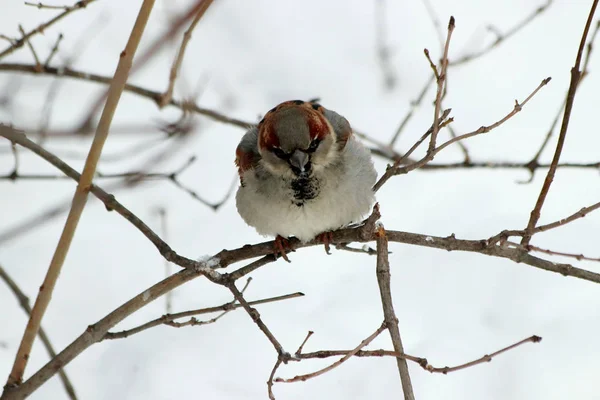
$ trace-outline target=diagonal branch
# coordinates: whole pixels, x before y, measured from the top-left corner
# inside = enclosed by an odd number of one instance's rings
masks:
[[[131,67],[133,58],[154,4],[154,0],[144,0],[127,44],[125,50],[121,53],[121,57],[108,93],[106,102],[83,172],[73,199],[72,206],[45,278],[35,302],[33,309],[18,350],[13,367],[7,381],[7,387],[18,385],[22,382],[24,373],[34,340],[38,333],[41,321],[49,303],[57,280],[63,265],[82,212],[86,204],[89,190],[104,143],[108,135],[110,125]]]
[[[580,65],[588,34],[598,2],[598,0],[594,0],[582,35],[574,66],[571,70],[571,79],[569,88],[567,94],[565,108],[563,118],[556,148],[551,164],[536,203],[531,213],[526,229],[526,233],[521,242],[522,246],[529,244],[532,233],[541,215],[541,210],[551,186],[560,159],[566,136],[576,93],[581,75]]]
[[[29,316],[31,313],[31,308],[29,304],[29,299],[21,290],[14,280],[8,275],[4,269],[0,265],[0,279],[4,280],[14,294],[17,298],[21,307]],[[77,397],[73,385],[66,374],[65,368],[59,368],[58,373],[59,377],[66,392],[70,399],[77,400]],[[47,352],[51,359],[56,357],[56,352],[53,347],[48,336],[43,328],[40,325],[38,335]]]
[[[213,0],[208,0],[203,2],[198,9],[194,18],[189,27],[185,32],[180,47],[174,60],[170,71],[168,87],[164,94],[161,97],[159,104],[161,108],[169,104],[172,98],[175,82],[182,63],[187,46],[192,36],[193,31],[205,12],[212,3]]]

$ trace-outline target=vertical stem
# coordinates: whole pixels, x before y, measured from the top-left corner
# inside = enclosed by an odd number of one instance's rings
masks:
[[[377,261],[376,272],[381,298],[385,322],[391,337],[394,349],[398,353],[404,354],[404,351],[398,326],[398,320],[394,311],[391,293],[391,279],[388,252],[388,241],[385,230],[382,225],[377,232]],[[403,389],[405,400],[413,400],[415,399],[407,363],[405,358],[396,358],[399,373]]]

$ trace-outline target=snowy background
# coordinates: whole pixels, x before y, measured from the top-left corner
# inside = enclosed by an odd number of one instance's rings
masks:
[[[492,257],[391,244],[392,289],[406,353],[426,358],[435,366],[456,365],[476,358],[536,333],[544,338],[540,345],[527,344],[488,363],[444,376],[410,365],[416,399],[598,399],[600,339],[600,286]],[[427,46],[435,60],[440,54],[438,39],[422,1],[387,1],[385,21],[397,87],[386,91],[376,54],[375,1],[259,1],[221,0],[212,5],[193,34],[176,89],[176,98],[193,95],[200,86],[199,104],[251,122],[282,100],[320,98],[323,105],[344,115],[354,127],[381,141],[388,141],[431,72],[422,50]],[[235,311],[213,325],[185,328],[157,327],[124,340],[99,342],[73,361],[66,369],[81,399],[266,399],[266,381],[277,357],[271,345],[243,311]],[[499,120],[549,75],[554,79],[520,113],[499,129],[466,142],[474,161],[528,161],[534,155],[565,95],[578,44],[592,1],[560,0],[513,38],[476,61],[450,70],[446,107],[452,107],[456,132],[463,133]],[[383,321],[373,257],[338,251],[326,257],[321,246],[294,252],[291,265],[280,260],[256,271],[245,296],[249,300],[301,291],[305,297],[258,307],[263,319],[288,351],[295,350],[309,330],[316,331],[304,350],[353,348]],[[148,240],[119,215],[107,212],[100,202],[92,198],[85,210],[43,325],[60,351],[92,323],[164,277],[163,260]],[[509,228],[524,228],[546,173],[539,170],[531,184],[517,184],[530,176],[526,170],[417,171],[392,179],[378,194],[384,224],[388,229],[481,240]],[[154,229],[160,230],[157,206],[167,210],[168,242],[178,253],[192,258],[264,240],[239,218],[232,198],[215,213],[163,179],[113,194]],[[60,31],[65,35],[55,66],[75,55],[74,69],[111,76],[139,9],[140,1],[101,1],[73,14],[32,41],[44,59]],[[171,172],[193,155],[199,158],[180,179],[210,201],[219,201],[235,177],[234,149],[244,131],[239,128],[199,117],[196,131],[163,162],[153,163],[153,172]],[[402,390],[393,358],[353,359],[328,374],[302,383],[274,385],[277,399],[398,399]],[[496,38],[485,29],[491,23],[503,33],[541,5],[543,0],[431,0],[444,29],[451,14],[457,25],[451,44],[450,59],[481,49]],[[0,263],[33,300],[47,268],[65,220],[64,214],[20,237],[0,243]],[[0,234],[53,205],[68,203],[76,186],[73,181],[5,181],[0,181]],[[562,160],[566,161],[598,161],[597,113],[599,80],[597,52],[577,97]],[[1,73],[0,84],[13,107],[0,109],[0,121],[24,128],[36,128],[53,77]],[[551,222],[598,201],[600,193],[598,170],[560,169],[542,212],[541,223]],[[64,79],[51,115],[51,129],[68,130],[80,123],[105,87],[92,83]],[[599,215],[592,214],[561,229],[536,236],[531,244],[598,257]],[[11,292],[0,282],[0,379],[7,377],[27,319]],[[159,121],[175,122],[181,113],[172,107],[160,111],[151,100],[124,93],[113,126],[151,126]],[[229,291],[199,278],[174,291],[174,312],[218,305],[231,300]],[[28,31],[57,13],[26,6],[15,0],[4,3],[0,17],[1,33],[18,36],[18,22]],[[177,39],[129,80],[152,90],[164,91]],[[182,1],[157,1],[139,52],[148,47],[190,3]],[[47,140],[45,146],[79,169],[89,146],[90,137]],[[162,135],[155,129],[111,133],[103,153],[108,157]],[[432,122],[432,90],[400,139],[396,148],[406,150]],[[100,162],[100,172],[130,171],[173,144],[169,141],[116,162]],[[164,299],[159,299],[124,321],[115,330],[126,329],[164,314]],[[46,163],[22,149],[20,173],[55,173]],[[334,359],[284,365],[276,375],[286,377],[316,370]],[[33,395],[31,399],[62,399],[66,396],[56,376]],[[48,361],[46,352],[37,340],[26,373],[27,377]],[[0,173],[9,173],[14,163],[6,141],[0,139]],[[436,157],[436,162],[463,160],[459,147],[452,146]],[[2,61],[32,63],[31,53],[25,47]],[[388,333],[382,334],[369,348],[392,348]],[[578,266],[597,271],[598,264],[572,261]],[[553,140],[541,160],[550,161],[555,144]],[[379,173],[385,170],[385,160],[375,159]],[[97,182],[110,188],[110,179]]]

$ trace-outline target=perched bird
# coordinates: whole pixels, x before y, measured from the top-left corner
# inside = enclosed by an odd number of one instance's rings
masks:
[[[303,242],[309,241],[319,235],[329,250],[327,239],[332,231],[357,221],[367,214],[374,201],[373,186],[377,176],[368,150],[354,138],[350,125],[344,117],[313,102],[295,100],[282,103],[269,111],[256,127],[249,130],[243,137],[236,150],[236,162],[240,178],[240,186],[237,192],[236,201],[238,212],[247,224],[255,228],[259,234],[276,236],[276,249],[288,261],[284,247],[288,236],[295,236]]]

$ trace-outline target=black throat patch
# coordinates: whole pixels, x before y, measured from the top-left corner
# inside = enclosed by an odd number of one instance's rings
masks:
[[[302,206],[308,200],[314,199],[319,193],[319,180],[314,177],[300,177],[291,181],[291,188],[293,192],[294,199],[291,201],[298,206]]]

